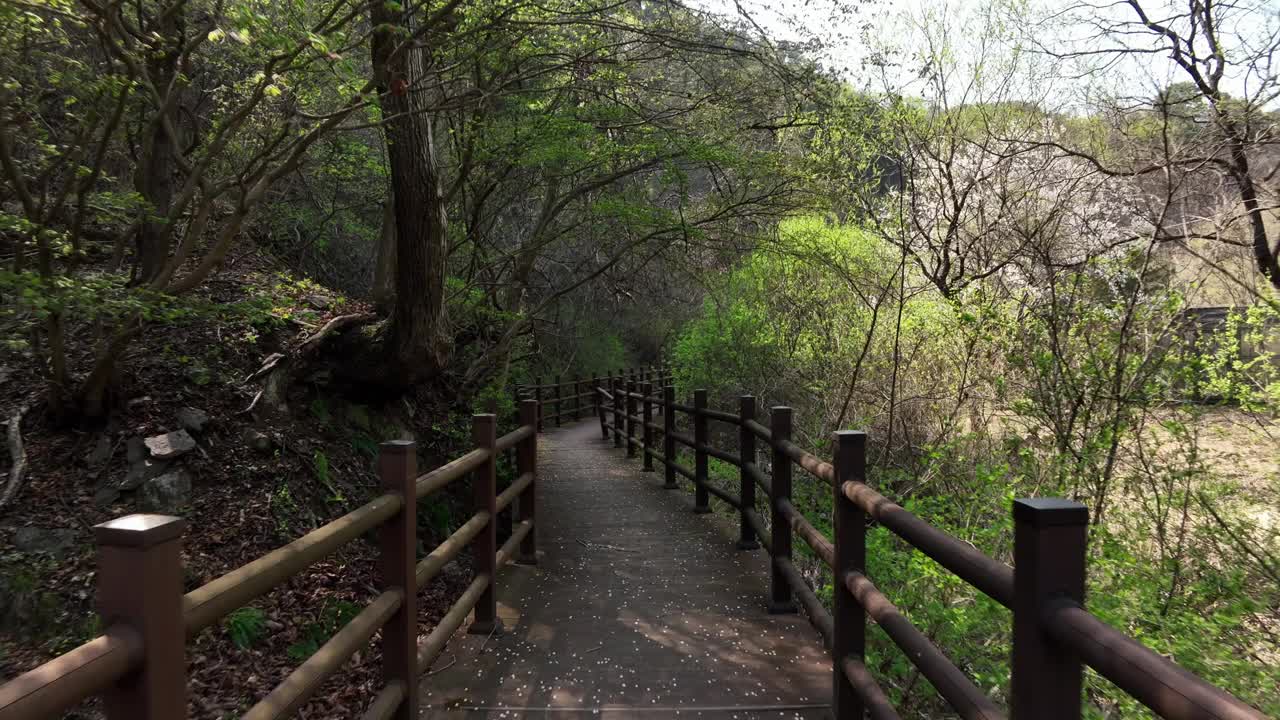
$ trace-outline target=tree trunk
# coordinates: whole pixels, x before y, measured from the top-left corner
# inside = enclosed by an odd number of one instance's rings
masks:
[[[388,188],[388,197],[384,205],[383,219],[376,258],[375,273],[373,283],[373,298],[380,312],[390,312],[395,298],[396,246],[397,237],[396,233],[395,208],[392,195],[394,191]]]
[[[403,40],[412,35],[408,7],[370,0],[370,16],[373,27],[371,57],[379,88],[393,188],[395,231],[395,297],[384,349],[393,369],[407,385],[442,370],[451,351],[444,300],[447,248],[445,211],[425,88],[413,86],[426,78],[425,51],[416,37],[411,50]]]
[[[171,128],[177,128],[177,100],[168,93],[179,93],[173,81],[176,75],[180,49],[184,43],[183,10],[166,6],[157,7],[157,21],[154,28],[155,42],[162,45],[150,54],[147,73],[155,87],[166,93],[160,99],[167,104],[157,109],[155,116],[144,132],[144,138],[135,177],[135,188],[147,204],[137,237],[137,272],[135,281],[140,284],[152,282],[162,272],[169,255],[172,230],[164,218],[170,210],[173,194],[173,174],[177,139],[172,137],[164,126],[166,119]]]

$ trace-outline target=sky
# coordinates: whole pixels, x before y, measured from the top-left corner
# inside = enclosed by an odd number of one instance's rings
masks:
[[[928,97],[932,91],[925,79],[926,57],[946,58],[947,93],[975,94],[974,76],[983,78],[982,93],[998,93],[1066,110],[1087,108],[1099,93],[1149,99],[1158,89],[1187,78],[1165,53],[1136,55],[1115,64],[1111,57],[1094,55],[1064,63],[1034,49],[1094,50],[1102,46],[1093,23],[1108,18],[1131,20],[1136,16],[1124,3],[1097,3],[1108,10],[1084,9],[1080,0],[1009,0],[1004,6],[1014,6],[1038,23],[1030,26],[1013,18],[1008,10],[993,11],[990,0],[872,0],[694,0],[701,7],[726,16],[746,16],[773,39],[794,41],[817,40],[823,45],[822,60],[862,90],[887,90]],[[1280,3],[1276,0],[1238,0],[1223,14],[1223,34],[1241,55],[1245,47],[1275,46],[1280,32]],[[1229,69],[1223,84],[1232,95],[1258,94],[1261,74],[1275,84],[1275,69],[1267,67],[1256,73]],[[1171,16],[1187,6],[1184,2],[1143,0],[1142,4],[1153,17]],[[1140,32],[1137,47],[1148,48],[1152,42]]]

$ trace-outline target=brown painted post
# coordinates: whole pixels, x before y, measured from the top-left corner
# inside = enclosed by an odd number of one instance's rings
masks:
[[[739,441],[740,459],[743,465],[740,470],[740,538],[736,546],[741,550],[754,550],[759,548],[753,528],[748,520],[747,513],[755,509],[755,482],[749,474],[746,465],[756,463],[756,448],[755,435],[746,426],[746,421],[756,419],[756,398],[749,395],[742,395],[740,399],[739,414],[740,420]]]
[[[643,411],[642,415],[643,419],[642,435],[644,448],[643,453],[643,463],[642,472],[653,472],[653,432],[651,428],[653,421],[653,404],[650,398],[653,389],[651,384],[647,381],[642,384],[640,393],[644,396],[642,402]]]
[[[612,386],[613,404],[613,412],[614,444],[615,448],[621,448],[623,445],[623,437],[625,433],[625,428],[623,422],[623,397],[621,396],[623,385],[622,375],[613,378]]]
[[[531,521],[532,527],[522,542],[517,562],[527,565],[537,565],[536,536],[537,532],[536,517],[537,455],[537,433],[532,433],[530,437],[520,442],[517,448],[516,469],[517,477],[529,472],[534,474],[534,481],[518,497],[517,514],[517,522]],[[524,401],[519,409],[521,426],[532,426],[536,421],[537,406],[531,401]]]
[[[555,387],[554,397],[555,403],[555,421],[556,427],[561,427],[562,423],[562,384],[560,375],[556,375],[554,379]]]
[[[834,434],[835,455],[834,462],[834,523],[835,552],[833,572],[833,715],[838,720],[861,720],[864,716],[864,705],[843,671],[843,661],[850,656],[860,663],[865,661],[865,612],[847,587],[843,577],[850,572],[865,573],[865,513],[844,494],[843,485],[848,482],[865,483],[866,433],[854,431],[839,431]]]
[[[773,557],[771,565],[771,595],[769,609],[770,614],[791,614],[797,611],[789,584],[779,566],[778,560],[792,561],[792,529],[786,518],[779,510],[780,500],[791,500],[793,467],[791,460],[779,447],[783,441],[790,440],[792,433],[792,408],[783,406],[776,406],[771,409],[770,425],[774,444],[772,448],[771,511],[771,542]]]
[[[538,410],[537,431],[542,433],[544,428],[543,417],[544,416],[542,399],[543,400],[542,378],[535,378],[535,399],[538,403]]]
[[[663,388],[663,417],[664,423],[663,452],[668,461],[665,467],[665,482],[663,487],[669,489],[675,489],[679,487],[676,478],[676,472],[674,468],[676,461],[676,442],[674,435],[676,428],[676,414],[672,407],[675,401],[675,386],[668,385]]]
[[[707,406],[707,390],[699,389],[694,392],[694,402],[695,412],[693,417],[694,425],[695,455],[695,501],[694,512],[700,514],[710,513],[711,509],[709,505],[709,493],[706,487],[708,480],[708,457],[704,449],[708,441],[708,419],[703,412]]]
[[[637,436],[634,418],[637,412],[637,404],[635,399],[632,394],[636,392],[637,384],[633,378],[626,383],[626,410],[627,458],[635,457],[637,449]]]
[[[1015,499],[1012,512],[1015,523],[1012,673],[1010,712],[1012,718],[1044,720],[1078,720],[1081,716],[1082,682],[1082,663],[1075,654],[1055,644],[1045,631],[1040,619],[1048,604],[1055,601],[1071,601],[1083,605],[1085,593],[1088,511],[1084,505],[1063,499]]]
[[[381,637],[384,685],[399,682],[406,692],[392,718],[396,720],[415,720],[418,716],[418,673],[416,667],[417,618],[416,557],[416,447],[413,441],[396,440],[382,443],[380,447],[379,469],[382,491],[399,495],[404,502],[400,511],[379,527],[379,556],[382,590],[399,589],[402,593],[401,605],[382,628]]]
[[[607,420],[606,408],[601,390],[602,389],[600,379],[597,375],[593,375],[591,380],[592,384],[592,393],[595,404],[594,410],[600,421],[602,436],[605,440],[609,440],[609,431],[606,426]]]
[[[496,520],[496,466],[494,452],[496,441],[496,419],[492,414],[473,415],[473,441],[477,447],[489,450],[489,455],[473,474],[473,494],[475,511],[488,513],[489,519],[484,528],[472,543],[474,572],[477,577],[487,574],[491,580],[474,609],[474,620],[469,629],[470,633],[488,634],[498,628],[498,620],[496,614]]]
[[[97,603],[103,628],[122,623],[138,634],[144,654],[140,667],[125,676],[103,694],[106,717],[110,720],[181,720],[187,717],[187,700],[184,621],[183,616],[183,573],[181,561],[181,538],[187,524],[180,518],[151,514],[132,514],[93,527],[98,550]]]

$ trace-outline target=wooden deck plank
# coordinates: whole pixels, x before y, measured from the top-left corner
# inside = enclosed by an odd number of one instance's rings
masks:
[[[510,567],[501,575],[499,606],[505,630],[491,637],[458,633],[423,682],[423,718],[502,717],[603,717],[816,718],[829,714],[830,665],[819,638],[803,617],[767,615],[767,558],[763,551],[737,552],[732,524],[723,517],[693,514],[691,495],[662,489],[661,473],[640,473],[640,463],[601,440],[597,423],[584,422],[539,436],[539,567]]]

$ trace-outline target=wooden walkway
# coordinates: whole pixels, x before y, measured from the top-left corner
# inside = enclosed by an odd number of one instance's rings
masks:
[[[768,559],[764,551],[735,551],[735,534],[724,516],[693,514],[691,494],[662,488],[662,475],[639,471],[639,464],[601,439],[599,423],[586,421],[540,436],[538,497],[539,567],[514,566],[504,571],[498,602],[504,630],[489,637],[458,633],[422,683],[423,718],[500,717],[590,717],[821,718],[829,715],[831,665],[818,636],[802,615],[767,614]]]

